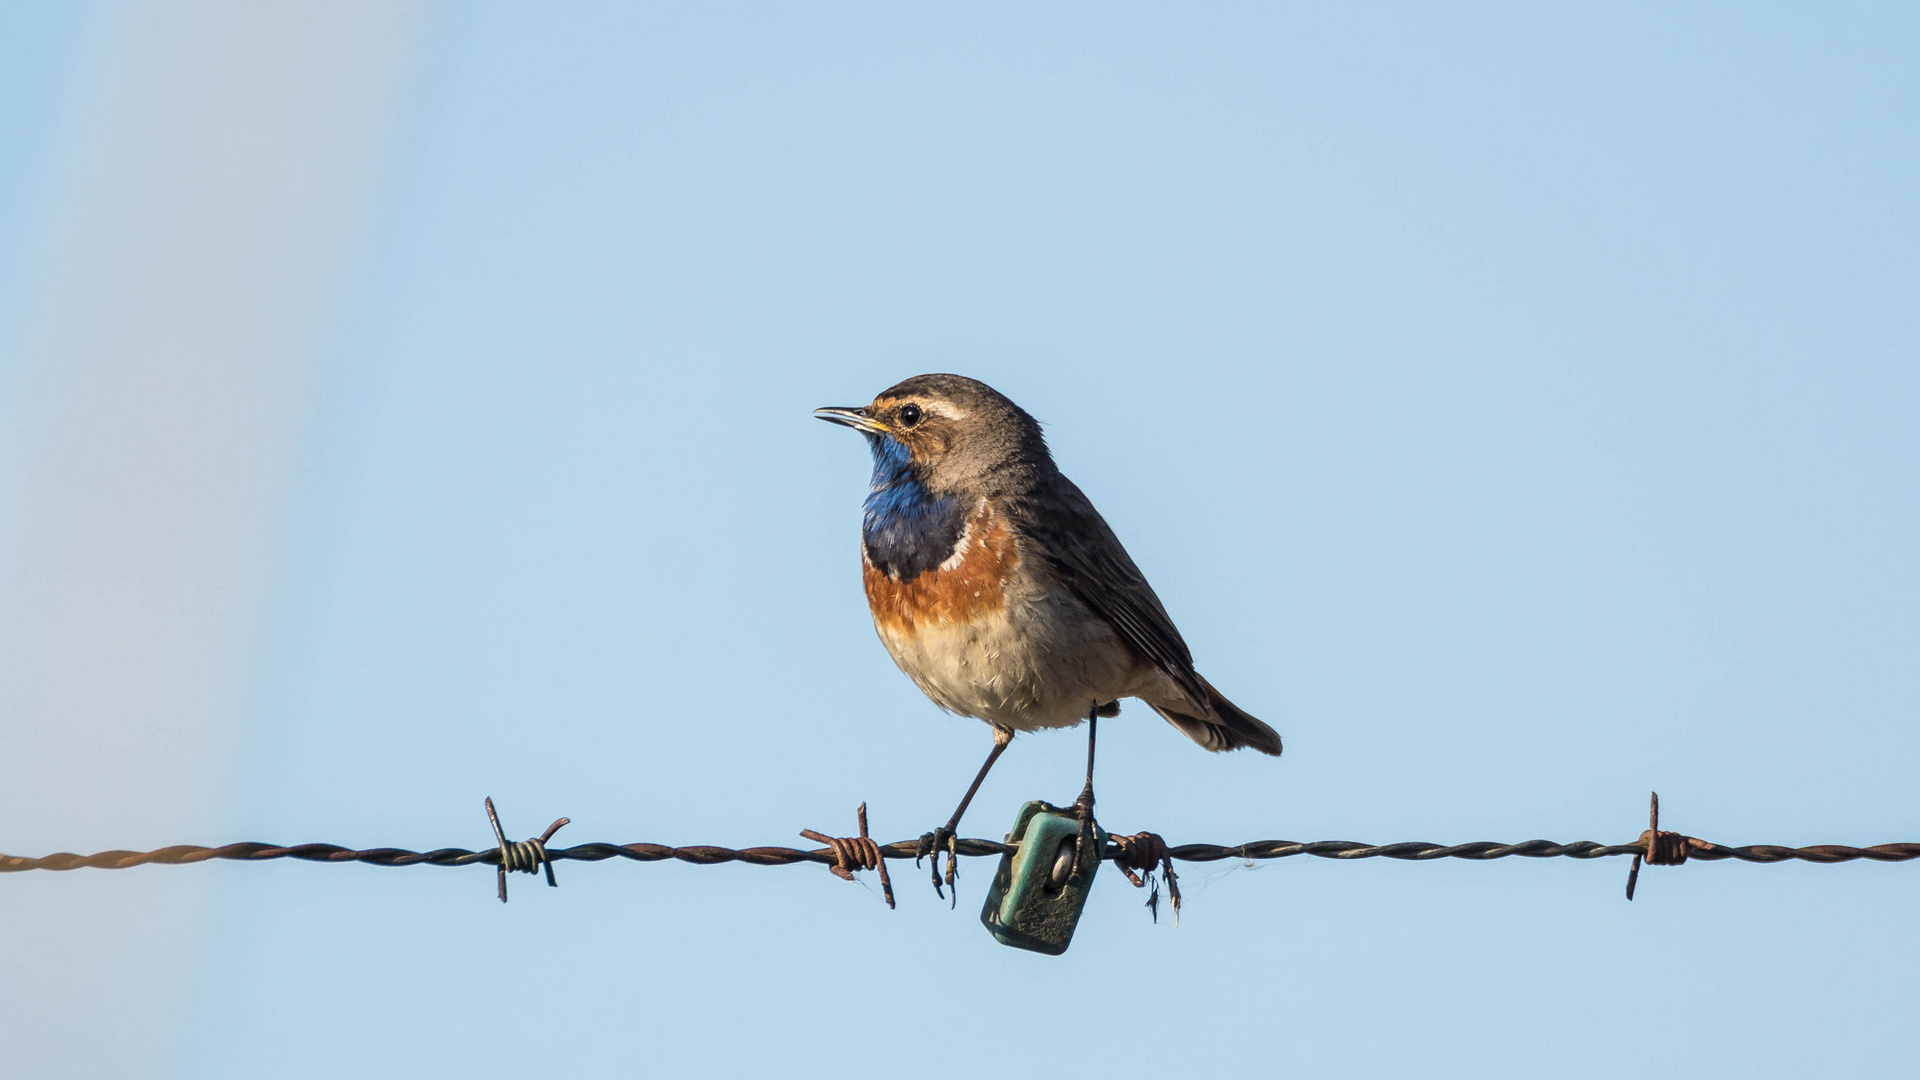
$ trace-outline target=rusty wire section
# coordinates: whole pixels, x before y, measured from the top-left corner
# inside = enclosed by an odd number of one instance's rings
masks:
[[[1131,835],[1109,835],[1112,851],[1108,855],[1136,888],[1151,887],[1146,904],[1157,924],[1159,887],[1154,872],[1157,867],[1168,889],[1175,927],[1179,924],[1181,897],[1176,873],[1173,869],[1170,854],[1163,838],[1153,832],[1143,832]]]
[[[1659,827],[1659,798],[1656,792],[1650,797],[1649,828],[1642,833],[1637,843],[1644,849],[1644,863],[1657,866],[1683,865],[1696,847],[1706,846],[1705,842],[1676,832],[1662,831]],[[1634,899],[1639,874],[1643,861],[1643,854],[1634,854],[1624,895],[1629,902]]]
[[[388,866],[485,864],[498,867],[503,901],[505,872],[544,870],[553,885],[552,864],[561,861],[597,862],[617,858],[640,862],[677,861],[701,865],[737,862],[760,866],[818,863],[850,881],[855,870],[879,869],[889,904],[893,894],[885,873],[885,860],[916,858],[918,839],[880,844],[867,837],[863,811],[859,837],[838,838],[808,830],[802,835],[828,845],[811,850],[772,846],[737,849],[709,845],[673,846],[654,843],[588,843],[550,850],[545,844],[567,819],[556,820],[543,837],[515,844],[504,841],[488,799],[489,818],[496,823],[496,846],[487,849],[441,848],[423,852],[397,848],[351,849],[322,842],[288,846],[249,841],[214,847],[179,845],[143,852],[116,850],[86,855],[59,853],[38,857],[0,855],[0,873],[37,870],[122,869],[148,864],[181,865],[217,860],[258,861],[281,859]],[[1650,828],[1632,843],[1608,845],[1592,841],[1473,842],[1449,845],[1415,841],[1378,845],[1339,840],[1311,841],[1267,840],[1234,845],[1192,844],[1169,846],[1154,833],[1111,837],[1102,857],[1114,861],[1136,885],[1148,884],[1137,872],[1161,869],[1177,909],[1178,892],[1170,861],[1274,860],[1303,855],[1339,860],[1382,858],[1411,861],[1451,859],[1482,861],[1512,857],[1589,859],[1634,856],[1628,887],[1631,900],[1640,862],[1673,866],[1687,861],[1804,862],[1826,864],[1862,860],[1897,863],[1920,858],[1920,843],[1893,843],[1864,847],[1821,845],[1797,848],[1773,845],[1729,846],[1658,829],[1658,798],[1655,794]],[[982,839],[958,839],[953,848],[962,857],[998,856],[1017,847]]]
[[[877,870],[882,886],[884,899],[889,909],[895,908],[895,899],[887,868],[879,846],[870,837],[868,831],[867,806],[863,801],[857,809],[858,836],[847,838],[834,837],[809,829],[801,831],[802,837],[826,844],[836,860],[828,869],[836,876],[847,881],[855,881],[854,872],[861,870]]]

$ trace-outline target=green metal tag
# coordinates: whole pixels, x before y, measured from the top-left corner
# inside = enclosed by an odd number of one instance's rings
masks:
[[[1039,800],[1024,804],[1005,842],[1018,845],[1018,850],[1002,856],[981,915],[982,922],[1001,944],[1051,955],[1064,954],[1070,943],[1107,840],[1107,834],[1095,824],[1090,839],[1074,857],[1081,824],[1072,813]]]

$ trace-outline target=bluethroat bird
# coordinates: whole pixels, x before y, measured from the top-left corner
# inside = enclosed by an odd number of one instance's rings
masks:
[[[941,709],[986,721],[994,746],[947,824],[922,838],[921,852],[934,854],[934,885],[940,890],[939,853],[948,854],[946,884],[954,884],[955,830],[980,785],[1016,733],[1089,724],[1087,780],[1073,808],[1090,836],[1094,747],[1098,718],[1119,715],[1118,698],[1137,697],[1195,742],[1214,752],[1248,747],[1278,757],[1283,741],[1271,727],[1233,705],[1195,670],[1190,652],[1153,590],[1091,502],[1054,464],[1038,423],[1015,403],[979,381],[950,373],[912,377],[884,391],[869,406],[818,408],[815,417],[853,428],[867,437],[874,467],[863,523],[862,566],[865,591],[879,637],[900,669]]]

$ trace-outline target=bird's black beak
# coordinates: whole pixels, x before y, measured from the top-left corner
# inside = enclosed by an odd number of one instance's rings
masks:
[[[870,409],[862,407],[824,407],[814,410],[813,416],[819,419],[850,427],[868,434],[886,434],[889,430],[888,426],[872,417]]]

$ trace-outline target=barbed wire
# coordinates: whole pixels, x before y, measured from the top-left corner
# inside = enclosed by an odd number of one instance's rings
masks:
[[[505,873],[545,871],[554,886],[552,863],[564,861],[597,862],[618,858],[638,862],[680,861],[701,866],[737,862],[758,866],[823,864],[848,881],[858,869],[884,869],[886,860],[914,859],[923,848],[918,838],[879,845],[866,836],[864,804],[860,811],[861,836],[841,838],[806,830],[804,835],[829,845],[811,850],[768,845],[738,849],[711,845],[677,846],[646,842],[585,844],[551,849],[545,844],[568,819],[559,819],[542,837],[514,844],[504,840],[489,797],[486,808],[496,833],[496,846],[479,850],[452,847],[421,851],[389,847],[356,850],[322,842],[287,846],[246,841],[218,846],[176,845],[148,851],[109,850],[86,855],[61,852],[33,858],[0,854],[0,874],[38,870],[123,869],[149,864],[182,865],[218,860],[249,862],[286,859],[326,863],[358,863],[388,867],[492,865],[499,869],[501,901],[506,900]],[[1116,861],[1136,884],[1147,884],[1133,873],[1167,861],[1268,860],[1304,856],[1346,861],[1377,858],[1411,861],[1450,859],[1485,861],[1514,857],[1593,859],[1633,856],[1627,893],[1631,901],[1641,862],[1657,865],[1729,860],[1768,864],[1790,861],[1831,864],[1853,861],[1900,862],[1920,859],[1920,843],[1905,842],[1859,847],[1832,844],[1797,847],[1774,845],[1728,846],[1658,828],[1658,793],[1653,796],[1649,828],[1633,843],[1532,840],[1510,843],[1482,841],[1448,845],[1414,841],[1378,845],[1346,840],[1299,841],[1265,840],[1232,845],[1201,843],[1169,845],[1152,832],[1111,838],[1101,858]],[[962,857],[998,856],[1018,850],[1015,845],[974,838],[954,841],[953,850]]]
[[[180,845],[142,852],[114,850],[85,855],[57,853],[39,857],[0,855],[0,873],[38,870],[125,869],[146,864],[181,865],[215,860],[254,861],[285,859],[333,863],[352,862],[383,866],[500,864],[499,849],[440,848],[422,852],[396,848],[351,849],[321,842],[287,846],[244,841],[215,847]],[[1202,843],[1169,846],[1166,853],[1176,861],[1268,860],[1303,855],[1339,860],[1383,858],[1418,862],[1447,858],[1482,861],[1512,857],[1593,859],[1648,854],[1645,843],[1607,845],[1592,841],[1558,843],[1544,839],[1507,843],[1486,841],[1447,845],[1416,841],[1377,845],[1341,840],[1308,841],[1268,840],[1228,846]],[[770,846],[735,849],[706,845],[674,846],[636,841],[628,844],[592,843],[546,850],[545,860],[596,862],[618,857],[642,863],[674,860],[699,865],[739,862],[761,866],[783,866],[804,862],[832,865],[838,861],[832,848],[804,849]],[[1920,858],[1920,843],[1894,843],[1863,847],[1824,845],[1797,848],[1771,845],[1725,846],[1689,837],[1691,860],[1712,861],[1734,859],[1757,864],[1796,860],[1824,864],[1861,860],[1899,862]],[[957,852],[964,857],[994,856],[1017,850],[1017,846],[980,839],[959,839]],[[876,844],[882,859],[913,859],[918,840]],[[1114,860],[1117,851],[1110,845],[1102,858]]]

